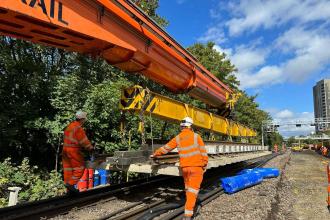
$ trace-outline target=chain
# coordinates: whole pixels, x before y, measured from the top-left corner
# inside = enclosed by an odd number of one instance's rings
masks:
[[[145,135],[145,126],[144,128],[145,123],[145,119],[144,115],[145,111],[144,108],[146,103],[149,103],[150,97],[150,91],[147,87],[145,90],[146,94],[145,92],[145,97],[144,97],[142,106],[140,111],[139,118],[141,122],[141,142],[143,143],[141,143],[144,148],[146,144]]]
[[[150,122],[151,130],[151,142],[152,152],[154,152],[153,136],[153,121],[151,115],[151,110],[149,113]]]

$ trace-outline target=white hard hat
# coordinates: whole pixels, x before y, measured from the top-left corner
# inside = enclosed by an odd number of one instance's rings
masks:
[[[180,126],[185,127],[189,127],[193,125],[193,119],[189,117],[185,117],[184,120],[183,118],[180,124]]]
[[[79,119],[87,119],[87,113],[82,111],[78,111],[77,113],[76,111],[76,118]]]

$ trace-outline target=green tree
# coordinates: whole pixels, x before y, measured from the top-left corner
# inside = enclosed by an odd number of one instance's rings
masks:
[[[243,124],[247,125],[251,128],[256,130],[259,134],[261,133],[261,129],[262,121],[269,120],[271,120],[271,116],[266,112],[260,109],[259,110],[259,105],[256,101],[257,95],[253,96],[249,96],[247,93],[243,92],[236,104],[233,112],[234,118],[237,121]]]
[[[279,146],[280,147],[284,141],[283,137],[277,132],[273,132],[271,133],[267,133],[266,135],[266,139],[265,144],[271,147],[272,148],[273,148],[275,144]]]
[[[164,28],[168,26],[169,22],[163,17],[159,15],[156,11],[159,6],[159,0],[133,0],[134,3],[139,6],[142,10],[162,27]]]
[[[297,143],[297,139],[296,141],[295,137],[291,136],[293,137],[290,137],[287,141],[288,147],[292,147],[293,142],[294,143]]]
[[[187,48],[189,52],[191,52],[202,65],[212,73],[219,79],[227,85],[233,88],[237,89],[239,85],[239,82],[234,74],[237,70],[236,68],[227,57],[225,53],[221,53],[214,49],[215,43],[213,42],[209,42],[205,44],[197,43]]]
[[[190,97],[186,94],[174,94],[168,91],[162,86],[142,76],[127,74],[99,59],[92,59],[91,57],[33,44],[7,37],[0,37],[0,160],[11,155],[14,161],[19,161],[28,156],[32,164],[37,164],[50,170],[56,168],[62,140],[63,130],[68,123],[73,120],[74,112],[80,109],[86,110],[89,114],[89,122],[86,126],[92,140],[99,144],[100,148],[110,152],[116,149],[127,149],[127,145],[122,141],[124,137],[130,137],[133,148],[138,146],[140,142],[140,137],[137,130],[138,117],[127,112],[127,134],[122,134],[119,129],[121,115],[118,105],[121,88],[135,84],[139,84],[159,93],[201,108],[206,108],[205,104]],[[239,83],[234,74],[236,69],[227,58],[225,54],[217,52],[214,48],[214,43],[210,42],[206,44],[195,44],[188,49],[205,67],[226,84],[234,88],[238,87]],[[258,129],[257,121],[266,118],[265,113],[259,110],[254,98],[247,97],[239,103],[236,111],[238,121]],[[147,137],[164,138],[169,138],[178,132],[178,126],[145,116]],[[165,28],[169,22],[157,13],[158,0],[135,0],[134,2],[160,25]]]
[[[121,89],[135,84],[139,84],[149,87],[164,91],[164,87],[162,87],[140,75],[127,74],[114,67],[110,66],[104,61],[100,59],[96,60],[86,56],[78,55],[71,55],[70,60],[75,64],[68,74],[59,76],[51,95],[51,105],[56,111],[55,117],[49,118],[45,118],[41,119],[42,123],[36,123],[46,129],[50,135],[54,137],[51,144],[58,147],[58,141],[61,137],[63,130],[68,123],[73,120],[73,113],[79,109],[83,109],[88,112],[89,121],[86,126],[90,138],[97,143],[98,147],[108,152],[127,147],[122,141],[123,135],[119,130],[119,126],[121,115],[119,108],[119,102]],[[135,1],[140,7],[163,27],[169,23],[155,12],[158,6],[158,1],[154,0],[152,1]],[[128,118],[128,127],[134,147],[138,146],[139,136],[137,133],[137,117],[130,115]],[[159,127],[156,122],[154,127]]]
[[[234,74],[238,70],[226,57],[225,53],[220,53],[214,49],[214,42],[209,42],[206,44],[197,43],[187,49],[196,57],[199,62],[218,78],[223,82],[228,85],[236,91],[242,94],[236,104],[232,114],[233,115],[233,119],[257,131],[258,136],[256,141],[261,142],[261,129],[262,121],[271,119],[271,116],[266,112],[260,109],[258,104],[256,101],[256,96],[249,96],[246,92],[238,90],[239,82]],[[197,106],[204,107],[203,105],[196,102]]]
[[[262,126],[263,121],[272,120],[272,118],[269,113],[259,108],[259,104],[256,101],[257,95],[251,96],[242,91],[242,95],[239,99],[235,106],[233,113],[235,120],[257,131],[257,142],[261,144]],[[278,132],[268,133],[264,132],[265,145],[266,144],[273,147],[275,144],[279,145],[283,142],[283,138]]]
[[[55,171],[49,173],[44,171],[36,166],[31,166],[28,159],[24,158],[20,164],[12,163],[11,159],[7,158],[2,162],[0,162],[0,207],[6,206],[8,201],[9,193],[7,190],[9,186],[16,186],[21,187],[21,191],[19,193],[19,199],[21,202],[26,201],[32,201],[49,198],[60,195],[65,193],[65,189],[62,183],[62,179],[60,174]]]
[[[35,120],[40,117],[45,117],[54,114],[54,110],[49,101],[49,95],[53,88],[56,77],[61,74],[62,70],[67,68],[66,55],[63,51],[52,48],[48,48],[7,37],[0,37],[0,52],[0,135],[0,157],[3,158],[10,156],[14,159],[20,160],[27,156],[34,162],[39,162],[48,164],[48,161],[40,161],[41,155],[52,153],[45,144],[47,137],[44,132],[37,129],[29,127],[30,122]]]

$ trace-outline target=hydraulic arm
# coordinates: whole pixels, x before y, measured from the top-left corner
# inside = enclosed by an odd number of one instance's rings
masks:
[[[0,0],[0,34],[24,39],[36,43],[48,45],[94,56],[101,56],[111,64],[127,72],[138,72],[176,92],[184,92],[210,105],[220,109],[224,108],[227,103],[227,98],[231,96],[232,90],[225,85],[197,62],[195,58],[129,0]]]

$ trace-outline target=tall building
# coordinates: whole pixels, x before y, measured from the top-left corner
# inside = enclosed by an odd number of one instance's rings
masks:
[[[330,79],[324,79],[317,82],[317,83],[313,88],[314,108],[314,114],[315,118],[330,118]],[[328,130],[330,129],[330,125],[328,124],[323,124],[321,125],[317,125],[316,127],[316,131],[323,131]]]

